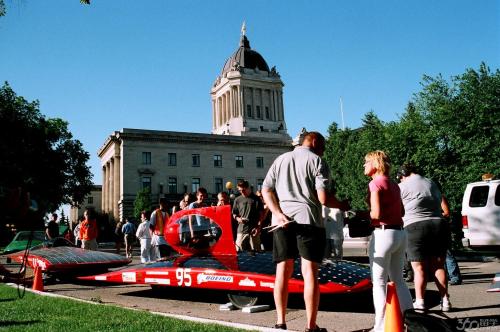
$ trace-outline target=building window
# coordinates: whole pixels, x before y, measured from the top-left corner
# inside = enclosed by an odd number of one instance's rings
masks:
[[[147,188],[151,193],[151,177],[142,177],[142,188],[143,190]]]
[[[235,158],[236,168],[241,168],[245,167],[243,165],[243,156],[236,156]]]
[[[214,158],[214,167],[222,167],[222,155],[214,155],[213,160]]]
[[[261,117],[261,108],[260,106],[256,106],[256,116],[259,120]]]
[[[168,153],[168,166],[176,166],[177,161],[176,154],[177,153]]]
[[[261,191],[262,189],[262,187],[264,179],[257,179],[257,190]]]
[[[193,193],[197,192],[198,188],[199,190],[200,184],[200,178],[192,178],[192,190],[191,190]]]
[[[263,157],[256,157],[256,167],[259,168],[263,168],[264,166],[264,162]]]
[[[198,154],[193,154],[192,157],[192,167],[200,167],[200,155]]]
[[[145,165],[150,165],[151,163],[151,152],[142,152],[142,164]]]
[[[270,118],[269,108],[267,105],[265,108],[265,118],[268,119]]]
[[[93,204],[93,197],[91,196],[90,195],[87,199],[87,204]]]
[[[171,194],[176,194],[177,192],[177,178],[175,177],[169,177],[168,180],[168,193]]]
[[[252,109],[251,105],[247,105],[247,117],[251,118],[252,116]]]
[[[215,178],[215,193],[219,193],[223,191],[223,179],[221,178]]]

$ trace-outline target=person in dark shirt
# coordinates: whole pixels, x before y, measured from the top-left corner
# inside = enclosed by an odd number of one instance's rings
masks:
[[[45,231],[46,239],[48,240],[52,240],[58,237],[59,237],[59,226],[57,222],[58,216],[55,212],[51,214],[51,219],[47,225]]]
[[[241,195],[236,198],[233,205],[233,217],[238,223],[236,243],[236,247],[238,251],[260,251],[260,232],[264,209],[263,207],[262,200],[253,193],[249,185],[248,181],[243,180],[238,182],[237,187]]]

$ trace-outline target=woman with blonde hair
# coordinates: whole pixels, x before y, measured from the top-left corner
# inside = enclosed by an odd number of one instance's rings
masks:
[[[368,204],[370,208],[371,223],[374,229],[369,245],[369,255],[373,289],[373,298],[375,310],[375,320],[374,331],[384,331],[386,289],[388,278],[395,283],[401,311],[413,308],[411,295],[403,277],[403,265],[407,238],[403,226],[402,214],[404,214],[400,194],[399,186],[389,178],[390,166],[390,160],[385,152],[378,150],[368,153],[365,157],[364,174],[372,178],[369,184]]]

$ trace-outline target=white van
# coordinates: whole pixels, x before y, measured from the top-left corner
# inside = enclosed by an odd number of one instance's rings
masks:
[[[462,221],[464,236],[463,242],[464,246],[500,246],[500,180],[490,180],[486,180],[467,184],[462,203]]]

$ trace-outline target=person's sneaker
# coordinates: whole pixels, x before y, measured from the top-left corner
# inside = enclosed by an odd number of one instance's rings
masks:
[[[455,280],[450,280],[448,284],[451,285],[461,285],[462,283],[463,282],[459,279]]]
[[[424,301],[422,300],[418,300],[417,298],[413,304],[414,311],[415,310],[420,311],[424,311],[426,310]]]
[[[444,312],[449,312],[452,308],[451,302],[450,302],[448,297],[443,297],[441,303],[441,311]]]

